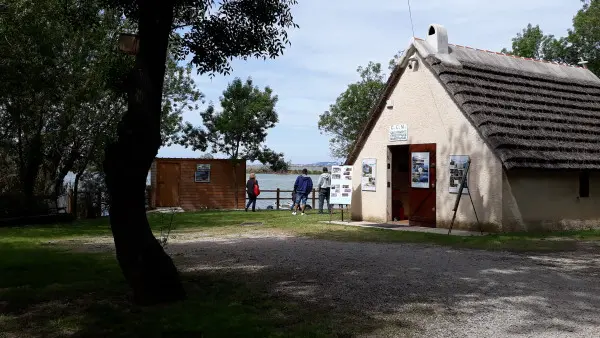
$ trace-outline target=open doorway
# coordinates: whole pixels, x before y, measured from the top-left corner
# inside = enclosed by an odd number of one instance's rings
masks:
[[[402,225],[436,227],[436,144],[412,144],[408,145],[389,146],[390,163],[391,193],[391,210],[388,214],[391,219],[387,220]]]
[[[388,146],[391,154],[391,163],[390,167],[391,171],[391,218],[389,221],[399,222],[408,224],[408,220],[410,215],[410,201],[409,197],[410,189],[410,166],[409,145],[399,145],[395,146]]]

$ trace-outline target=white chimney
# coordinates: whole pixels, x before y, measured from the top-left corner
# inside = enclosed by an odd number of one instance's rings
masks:
[[[426,41],[433,49],[435,54],[448,54],[448,36],[446,28],[441,25],[437,24],[432,24],[429,28],[427,37]]]

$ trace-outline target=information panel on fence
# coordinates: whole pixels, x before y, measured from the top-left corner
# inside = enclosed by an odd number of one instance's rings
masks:
[[[200,183],[210,183],[210,173],[211,165],[209,164],[197,164],[197,169],[195,173],[195,182]]]
[[[352,166],[332,166],[331,184],[330,197],[330,203],[333,205],[337,204],[340,205],[347,205],[351,204],[352,194],[352,180],[353,170]]]

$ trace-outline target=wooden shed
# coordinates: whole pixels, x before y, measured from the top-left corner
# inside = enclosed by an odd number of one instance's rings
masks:
[[[243,207],[245,200],[245,174],[246,166],[244,162],[239,164],[234,176],[233,164],[230,160],[224,159],[167,158],[156,158],[151,167],[151,207],[155,208],[164,207],[180,207],[187,211],[203,209],[238,209]],[[235,185],[236,179],[238,186],[238,203],[236,206]]]

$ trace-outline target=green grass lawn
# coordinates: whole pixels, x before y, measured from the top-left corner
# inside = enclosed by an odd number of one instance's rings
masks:
[[[484,236],[450,236],[442,234],[400,231],[349,226],[324,223],[330,216],[313,213],[302,216],[293,216],[287,211],[270,211],[251,213],[231,211],[207,211],[203,212],[168,214],[149,214],[150,223],[157,236],[172,223],[172,236],[184,237],[191,232],[207,235],[227,235],[261,231],[296,235],[329,240],[365,242],[399,242],[432,244],[456,247],[489,250],[526,251],[560,251],[576,249],[578,241],[600,241],[600,230],[587,230],[558,232],[512,233],[492,234]],[[108,218],[92,220],[83,220],[67,225],[55,225],[0,228],[0,237],[5,240],[28,241],[36,241],[104,236],[111,236]],[[338,222],[341,218],[341,214],[338,210],[331,219]],[[262,223],[259,225],[241,226],[242,223]]]
[[[340,308],[273,296],[265,285],[245,282],[244,277],[206,273],[183,274],[184,281],[190,299],[179,304],[150,308],[140,308],[130,305],[128,291],[113,255],[108,253],[77,253],[51,241],[111,235],[107,219],[80,221],[69,225],[31,226],[15,228],[0,228],[0,337],[200,337],[281,337],[288,336],[333,337],[369,333],[382,324],[375,319]],[[262,231],[340,241],[404,243],[421,243],[463,248],[519,251],[551,251],[574,250],[580,240],[595,241],[600,240],[600,231],[594,230],[554,233],[521,233],[466,237],[366,228],[320,223],[330,217],[326,215],[293,216],[288,212],[259,212],[255,213],[211,211],[206,212],[177,214],[173,215],[174,235],[182,238],[190,234],[225,235]],[[149,215],[153,229],[160,236],[160,228],[170,223],[170,215]],[[263,222],[258,226],[240,226],[245,222]],[[334,220],[340,220],[340,213],[334,215]],[[403,330],[401,326],[392,330]]]

